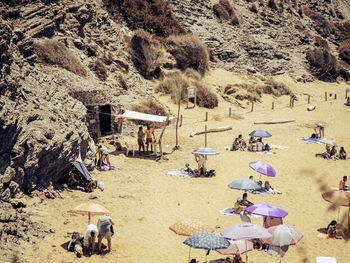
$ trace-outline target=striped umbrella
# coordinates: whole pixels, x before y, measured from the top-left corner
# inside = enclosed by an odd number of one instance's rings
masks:
[[[187,218],[177,222],[168,228],[171,230],[175,232],[176,234],[185,236],[189,236],[196,233],[208,232],[213,233],[214,229],[208,225],[205,224],[199,220],[195,219],[191,219]]]
[[[210,155],[218,155],[219,153],[219,152],[211,148],[207,147],[203,147],[199,148],[193,151],[192,154]]]
[[[264,130],[255,130],[253,131],[249,134],[249,136],[254,137],[258,137],[263,138],[263,137],[265,138],[273,136],[268,132]]]

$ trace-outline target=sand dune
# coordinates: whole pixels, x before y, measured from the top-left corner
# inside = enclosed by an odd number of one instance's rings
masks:
[[[180,150],[171,153],[171,149],[175,144],[175,124],[166,129],[163,143],[172,145],[165,149],[169,160],[157,162],[149,159],[127,157],[122,153],[111,156],[112,164],[120,166],[120,170],[101,172],[95,171],[91,174],[105,183],[105,192],[97,190],[90,194],[77,191],[64,193],[65,200],[55,199],[40,204],[37,199],[32,199],[30,209],[34,219],[47,222],[55,231],[43,240],[36,240],[40,247],[39,251],[25,251],[27,262],[183,262],[187,262],[189,249],[182,243],[186,238],[175,234],[167,228],[178,220],[185,218],[197,218],[215,228],[217,234],[222,229],[241,222],[239,217],[219,214],[219,210],[232,206],[236,197],[242,195],[242,191],[232,190],[226,186],[234,179],[247,178],[252,175],[257,179],[259,175],[248,166],[249,162],[258,160],[265,161],[275,168],[277,173],[276,177],[268,179],[272,185],[281,191],[282,195],[249,195],[249,199],[255,203],[269,203],[288,211],[289,215],[285,218],[284,223],[297,228],[304,234],[304,238],[295,246],[290,247],[282,262],[315,262],[315,256],[334,256],[339,263],[350,262],[350,243],[343,240],[326,239],[318,237],[318,229],[326,226],[333,219],[337,219],[337,210],[330,210],[330,204],[322,199],[321,194],[326,188],[336,187],[342,176],[347,174],[350,169],[350,161],[328,161],[314,157],[316,153],[324,152],[324,145],[309,144],[297,141],[297,138],[310,136],[313,131],[311,127],[321,121],[325,126],[325,137],[333,139],[350,153],[350,134],[349,130],[350,108],[344,106],[344,92],[346,84],[331,84],[319,82],[300,84],[283,75],[277,79],[287,84],[300,98],[292,109],[288,107],[290,97],[273,98],[267,95],[262,98],[262,103],[256,103],[253,113],[248,105],[245,109],[233,107],[234,118],[228,118],[229,104],[220,99],[218,108],[209,111],[202,108],[182,109],[183,125],[179,130]],[[62,246],[71,239],[67,233],[75,231],[84,232],[87,225],[87,217],[68,214],[67,210],[88,199],[92,195],[99,197],[92,201],[103,205],[111,211],[116,224],[116,234],[112,240],[112,252],[103,256],[95,255],[89,258],[76,259],[73,253],[67,252]],[[195,162],[191,151],[204,145],[204,135],[188,137],[196,128],[203,129],[205,125],[212,127],[232,125],[234,130],[218,133],[208,134],[208,146],[220,151],[220,155],[208,157],[208,167],[217,171],[215,178],[183,178],[165,175],[167,172],[184,166],[186,161],[195,167]],[[224,149],[240,133],[247,140],[249,132],[255,129],[267,129],[273,136],[265,141],[277,145],[287,146],[287,149],[276,149],[272,155],[261,155],[249,152],[231,152]],[[234,81],[237,76],[214,72],[205,79],[208,84],[224,86],[226,81]],[[249,262],[265,263],[279,260],[278,256],[252,251],[249,255]],[[282,118],[294,118],[296,122],[274,125],[253,125],[254,121],[279,119]],[[197,258],[202,263],[205,259],[205,251],[192,249],[191,257]],[[337,93],[339,99],[324,101],[324,91]],[[312,94],[311,104],[316,105],[316,110],[308,112],[307,96],[302,93]],[[160,101],[167,104],[174,113],[177,107],[171,103],[168,97],[158,97]],[[346,218],[343,224],[348,224],[348,208],[340,207],[340,218]],[[207,258],[211,260],[225,257],[214,251]],[[262,218],[253,218],[252,222],[262,226]],[[209,122],[204,122],[206,110],[209,112]],[[271,101],[275,101],[275,109],[271,110]],[[99,217],[93,217],[92,222],[96,223]],[[160,135],[160,130],[156,130],[156,135]]]

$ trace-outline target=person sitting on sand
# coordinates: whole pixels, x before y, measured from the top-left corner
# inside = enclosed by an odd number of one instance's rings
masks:
[[[330,152],[329,157],[331,159],[335,159],[337,152],[336,148],[334,147],[336,146],[332,146],[332,148]]]
[[[195,154],[195,161],[197,162],[198,166],[198,171],[199,175],[204,176],[206,175],[206,169],[205,162],[206,164],[205,156],[201,154]]]
[[[185,165],[186,169],[185,167],[185,172],[193,174],[195,173],[193,169],[190,167],[189,163],[186,163]]]
[[[233,263],[244,263],[241,257],[239,252],[237,252],[234,257],[233,259]]]
[[[281,194],[281,192],[276,189],[272,188],[272,187],[269,182],[270,181],[265,181],[264,188],[266,190],[272,193],[273,194]]]
[[[244,193],[242,197],[243,197],[242,204],[244,206],[248,207],[254,205],[254,204],[247,199],[248,195],[247,193]]]
[[[339,186],[339,190],[349,191],[348,190],[348,186],[346,185],[347,177],[348,176],[343,176],[343,179],[340,181]]]
[[[248,146],[248,150],[251,151],[256,151],[256,142],[255,138],[251,136],[249,140]]]
[[[340,229],[339,228],[337,223],[336,220],[332,220],[329,225],[328,224],[326,231],[327,229],[327,238],[337,238],[335,239],[344,238],[345,240],[345,236],[344,232]]]
[[[258,152],[262,152],[264,148],[264,144],[262,142],[262,138],[258,138],[258,140],[256,144],[256,151]]]
[[[52,181],[50,181],[48,186],[47,189],[44,190],[44,192],[47,198],[49,198],[53,199],[57,197],[63,198],[60,193],[56,190],[56,191],[54,190]]]
[[[340,150],[338,154],[338,158],[341,160],[346,160],[347,156],[347,154],[344,148],[345,147],[340,147]]]
[[[329,159],[330,157],[331,149],[329,145],[327,143],[326,146],[326,150],[325,152],[321,154],[317,154],[316,156],[320,155],[325,159]]]
[[[247,147],[246,143],[242,138],[242,134],[239,134],[238,137],[239,150],[243,150],[242,151],[246,149]]]
[[[239,150],[239,146],[240,148],[238,138],[236,137],[233,143],[231,149],[233,150],[231,151],[235,151]]]
[[[238,197],[234,205],[234,209],[233,207],[234,213],[238,214],[240,213],[244,210],[245,206],[242,205],[242,203],[243,199],[240,197]]]

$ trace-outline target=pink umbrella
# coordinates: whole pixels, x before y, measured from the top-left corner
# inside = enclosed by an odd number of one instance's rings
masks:
[[[303,237],[303,235],[298,229],[294,227],[288,226],[291,231],[292,235],[292,240],[290,244],[290,245],[294,245],[300,241]],[[262,243],[266,244],[270,244],[271,238],[261,238]],[[268,230],[272,235],[274,234],[275,230],[278,226],[271,226],[273,227],[269,227]]]
[[[231,245],[227,248],[225,249],[221,249],[215,250],[221,254],[226,255],[233,255],[237,253],[243,254],[244,253],[254,249],[253,246],[253,242],[244,240],[228,240],[230,244]]]

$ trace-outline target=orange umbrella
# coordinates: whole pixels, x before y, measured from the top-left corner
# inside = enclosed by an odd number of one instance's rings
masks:
[[[191,219],[187,218],[177,222],[168,228],[170,229],[176,233],[176,234],[185,236],[189,236],[193,234],[205,232],[213,233],[214,229],[211,227],[196,219]]]
[[[329,202],[338,206],[338,219],[339,221],[340,206],[345,206],[350,207],[350,193],[347,192],[342,190],[331,190],[333,191],[326,192],[322,194],[323,199]]]
[[[88,221],[90,225],[90,221],[91,215],[98,215],[111,214],[111,212],[102,206],[98,204],[92,203],[83,203],[70,210],[68,210],[68,212],[76,214],[88,215]]]

